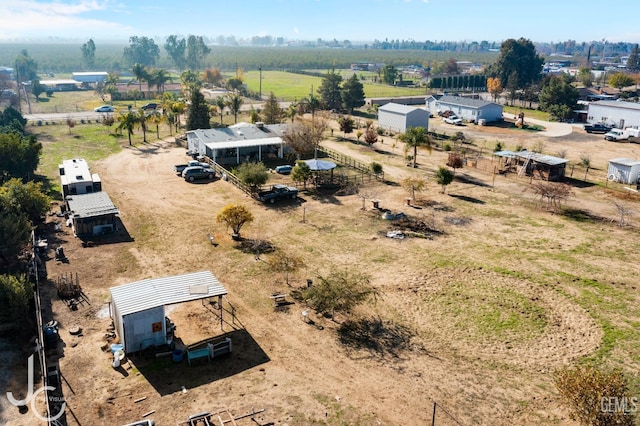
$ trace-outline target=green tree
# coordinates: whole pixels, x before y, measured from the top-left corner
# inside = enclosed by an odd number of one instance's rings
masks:
[[[83,44],[81,48],[84,64],[87,69],[93,69],[95,65],[95,55],[96,47],[93,39],[89,39],[89,41]]]
[[[262,113],[263,113],[264,121],[267,124],[277,124],[281,123],[284,117],[285,113],[283,109],[281,108],[277,98],[272,91],[270,94],[264,105]]]
[[[315,112],[321,109],[321,100],[313,94],[311,93],[307,98],[303,98],[300,103],[301,108],[305,112],[310,112],[312,115],[312,120],[316,119],[315,118]]]
[[[426,186],[426,182],[424,179],[409,177],[402,180],[400,184],[409,194],[413,202],[417,201],[416,200],[416,193],[421,192]]]
[[[223,125],[223,114],[224,110],[227,105],[227,104],[225,100],[222,96],[217,96],[214,101],[214,104],[217,108],[220,115],[220,125]]]
[[[167,52],[178,69],[180,70],[184,69],[186,49],[186,40],[183,38],[179,39],[177,35],[171,35],[167,37],[164,46],[164,48]]]
[[[35,136],[31,135],[27,136],[23,136],[17,132],[11,132],[9,133],[0,133],[0,183],[4,183],[11,178],[18,178],[24,180],[30,180],[38,166],[42,150],[42,144],[38,142]]]
[[[168,82],[172,82],[172,78],[168,71],[159,67],[158,69],[154,69],[150,71],[147,80],[150,86],[152,85],[156,87],[156,89],[160,96],[163,96],[165,84]]]
[[[142,83],[149,80],[149,73],[144,65],[139,63],[135,63],[132,68],[132,73],[134,77],[134,81],[138,83],[140,93],[143,93],[142,88]]]
[[[117,130],[121,132],[123,130],[127,130],[129,145],[130,147],[132,144],[132,134],[133,136],[135,126],[139,124],[139,115],[132,111],[128,111],[125,113],[120,113],[117,118],[118,122]]]
[[[566,366],[554,372],[554,381],[562,402],[570,411],[570,417],[584,425],[595,426],[621,425],[626,426],[635,425],[635,401],[632,397],[627,380],[621,370],[615,370],[608,372],[600,370],[590,366],[570,368]]]
[[[0,238],[0,259],[7,265],[11,265],[16,259],[30,240],[31,229],[31,225],[26,215],[20,212],[7,201],[4,197],[0,197],[0,234],[3,238]]]
[[[345,137],[346,139],[346,134],[349,134],[353,132],[355,126],[355,122],[352,117],[348,116],[342,116],[338,121],[339,127],[340,125],[340,130],[343,131]]]
[[[631,52],[627,61],[627,68],[630,72],[635,73],[636,73],[640,71],[640,60],[639,45],[636,43],[633,48]]]
[[[43,192],[42,183],[40,182],[29,181],[25,184],[21,179],[13,178],[3,184],[0,188],[0,196],[3,205],[12,207],[16,212],[25,216],[30,222],[33,227],[42,222],[42,219],[49,210],[51,199]]]
[[[382,70],[382,78],[383,82],[390,85],[394,85],[396,81],[398,74],[398,72],[394,65],[387,64]]]
[[[191,70],[186,70],[181,74],[180,78],[182,83],[183,89],[187,94],[191,94],[192,92],[200,90],[202,83],[197,73]]]
[[[320,96],[320,100],[325,109],[331,110],[332,109],[340,109],[342,104],[341,91],[342,76],[333,69],[323,76],[321,84],[318,89],[318,93]]]
[[[343,83],[341,92],[342,102],[343,109],[349,110],[352,114],[354,108],[359,108],[365,104],[365,96],[363,86],[354,73],[352,76]]]
[[[592,87],[593,83],[594,77],[590,68],[588,67],[581,67],[578,72],[577,78],[579,79],[586,88]]]
[[[291,177],[293,181],[298,183],[302,183],[305,190],[307,187],[307,183],[312,177],[313,173],[307,163],[303,161],[297,161],[295,166],[293,168],[291,173]]]
[[[447,184],[448,186],[453,180],[455,175],[453,171],[445,167],[440,166],[435,174],[435,179],[437,184],[441,185],[443,195],[445,192]]]
[[[566,115],[571,113],[577,103],[579,96],[578,90],[561,77],[551,76],[546,82],[539,95],[539,101],[540,109],[551,113],[558,118],[567,118]]]
[[[428,134],[428,130],[424,127],[420,126],[421,127],[410,127],[403,133],[398,136],[398,139],[405,143],[405,151],[409,148],[413,148],[413,168],[416,168],[416,163],[417,151],[418,147],[425,146],[430,154],[431,150],[431,140]]]
[[[341,312],[348,313],[355,307],[377,296],[379,291],[370,284],[370,277],[365,274],[354,271],[351,269],[339,269],[331,272],[326,276],[319,276],[312,286],[306,288],[303,292],[303,296],[309,305],[317,311],[330,313],[332,320],[335,319],[335,312]]]
[[[188,107],[188,113],[186,126],[186,130],[207,129],[211,128],[209,111],[209,106],[200,90],[195,90],[191,93],[190,104]]]
[[[146,66],[151,66],[155,65],[160,55],[160,50],[153,39],[143,36],[132,36],[129,39],[130,46],[124,48],[123,56],[129,65],[138,64]]]
[[[137,113],[137,123],[138,125],[141,129],[143,133],[143,143],[147,143],[146,135],[148,127],[147,124],[148,119],[148,115],[146,111],[141,109]]]
[[[36,97],[36,101],[39,101],[39,96],[47,90],[45,86],[39,82],[41,81],[37,79],[32,81],[31,90],[32,94]]]
[[[102,85],[99,85],[97,90],[99,95],[104,102],[106,102],[106,95],[109,94],[111,103],[113,103],[114,97],[118,92],[117,86],[119,82],[120,78],[118,73],[110,72],[107,76]]]
[[[268,171],[265,165],[261,162],[246,162],[239,165],[234,172],[240,181],[252,189],[252,191],[256,191],[268,181]]]
[[[192,70],[196,70],[201,69],[204,58],[210,53],[211,49],[206,45],[202,36],[190,35],[187,40],[186,49],[186,64],[188,68]]]
[[[18,84],[25,82],[34,80],[38,78],[37,72],[38,66],[37,62],[29,56],[28,50],[24,49],[16,59],[15,64],[16,80]]]
[[[13,321],[22,325],[26,322],[30,322],[29,315],[29,308],[34,292],[33,288],[26,275],[15,276],[13,275],[0,275],[0,306],[3,306],[3,313],[9,317]]]
[[[243,103],[242,97],[237,94],[232,94],[234,95],[230,95],[227,101],[227,106],[231,112],[234,116],[234,123],[237,123],[238,114],[240,111],[241,107]]]
[[[521,38],[517,40],[513,39],[508,39],[502,43],[500,53],[495,62],[488,67],[488,75],[493,78],[497,77],[503,82],[508,82],[510,75],[517,72],[517,79],[514,86],[518,89],[524,89],[527,85],[538,82],[541,76],[541,71],[544,59],[536,53],[535,45],[528,39]]]
[[[232,229],[232,234],[234,238],[240,238],[240,230],[245,224],[253,221],[254,217],[250,211],[243,205],[235,204],[229,204],[220,211],[216,217],[216,221],[219,223],[223,223]]]
[[[634,84],[634,79],[628,75],[624,73],[615,73],[610,75],[608,82],[610,86],[620,90],[626,87],[630,86]]]

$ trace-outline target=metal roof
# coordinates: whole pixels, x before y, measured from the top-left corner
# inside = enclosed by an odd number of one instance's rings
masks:
[[[187,136],[194,136],[204,143],[216,142],[252,140],[258,139],[279,138],[283,135],[287,125],[283,124],[276,124],[259,126],[246,123],[240,123],[226,128],[202,129],[198,129],[187,132]]]
[[[101,191],[91,193],[75,195],[68,195],[65,199],[69,207],[72,217],[77,218],[84,218],[100,216],[111,214],[119,214],[118,210],[114,205],[106,192]]]
[[[640,165],[640,160],[636,160],[625,158],[615,158],[617,159],[613,159],[609,160],[609,163],[613,163],[619,165],[632,167],[633,166]]]
[[[633,102],[621,101],[599,100],[601,101],[592,102],[591,105],[595,105],[615,108],[624,109],[640,110],[640,104]]]
[[[134,313],[158,307],[218,296],[227,295],[227,290],[210,271],[198,272],[159,278],[147,279],[110,288],[111,300],[114,306],[121,317]]]
[[[416,110],[422,110],[426,112],[423,108],[413,107],[405,105],[394,103],[388,103],[379,107],[377,111],[395,112],[393,113],[408,114],[413,112]]]
[[[241,148],[245,147],[264,146],[271,145],[282,144],[283,142],[282,138],[278,137],[272,138],[257,139],[243,140],[235,140],[220,142],[215,142],[205,143],[205,146],[213,150],[222,149]]]
[[[59,169],[62,169],[65,173],[60,176],[62,185],[68,185],[72,184],[92,181],[92,175],[89,169],[88,163],[83,159],[73,159],[69,160],[63,160],[63,164],[59,165]]]
[[[475,99],[466,97],[458,96],[444,95],[437,100],[438,103],[443,104],[462,106],[473,108],[480,109],[489,105],[496,105],[502,107],[498,104],[493,102],[486,101],[482,99]]]
[[[561,158],[542,154],[524,150],[519,152],[513,153],[518,157],[523,158],[527,158],[535,162],[552,166],[555,166],[563,164],[568,163],[568,160]]]

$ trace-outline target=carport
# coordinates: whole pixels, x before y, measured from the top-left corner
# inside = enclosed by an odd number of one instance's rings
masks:
[[[263,149],[272,148],[266,152],[271,154],[274,146],[276,147],[276,154],[277,158],[283,158],[284,142],[281,137],[266,138],[249,140],[235,140],[220,142],[211,142],[205,144],[207,156],[217,163],[225,164],[235,157],[236,164],[240,164],[241,161],[249,162],[250,161],[262,161],[263,153]]]
[[[173,338],[173,326],[165,315],[165,306],[203,299],[217,299],[216,303],[211,305],[216,307],[221,326],[223,326],[223,316],[222,297],[227,294],[227,290],[210,271],[198,272],[159,278],[147,279],[110,288],[111,301],[110,306],[110,311],[118,337],[125,353],[137,352],[150,347],[155,347],[170,344]]]

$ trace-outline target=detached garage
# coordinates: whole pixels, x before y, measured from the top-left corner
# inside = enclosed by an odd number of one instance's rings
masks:
[[[607,177],[609,181],[617,182],[621,183],[634,185],[640,183],[640,161],[626,158],[619,158],[610,160],[607,173]]]
[[[110,288],[111,300],[110,309],[116,332],[119,338],[125,353],[136,352],[154,346],[160,346],[171,343],[173,336],[173,331],[171,323],[165,315],[165,306],[190,301],[218,297],[217,304],[220,310],[219,317],[222,322],[222,296],[227,295],[227,290],[210,271],[203,271],[194,273],[144,280],[118,286]]]
[[[378,123],[379,127],[395,132],[404,133],[410,127],[424,127],[428,129],[429,116],[429,112],[422,108],[412,107],[395,103],[388,103],[378,108]]]

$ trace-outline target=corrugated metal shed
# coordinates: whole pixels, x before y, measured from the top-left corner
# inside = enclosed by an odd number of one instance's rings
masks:
[[[386,111],[391,112],[402,114],[408,114],[416,110],[417,108],[418,107],[413,107],[396,103],[388,103],[378,108],[378,112],[382,111]]]
[[[76,218],[84,218],[108,215],[113,214],[118,214],[119,212],[106,192],[101,191],[99,192],[76,195],[68,195],[65,199],[72,216]]]
[[[174,304],[211,297],[226,295],[227,290],[210,271],[203,271],[194,273],[142,280],[110,288],[111,300],[120,317],[160,306]]]
[[[563,164],[568,163],[568,160],[561,158],[542,154],[529,151],[521,151],[514,154],[521,158],[525,159],[529,159],[538,163],[545,164],[551,166],[555,166]]]

